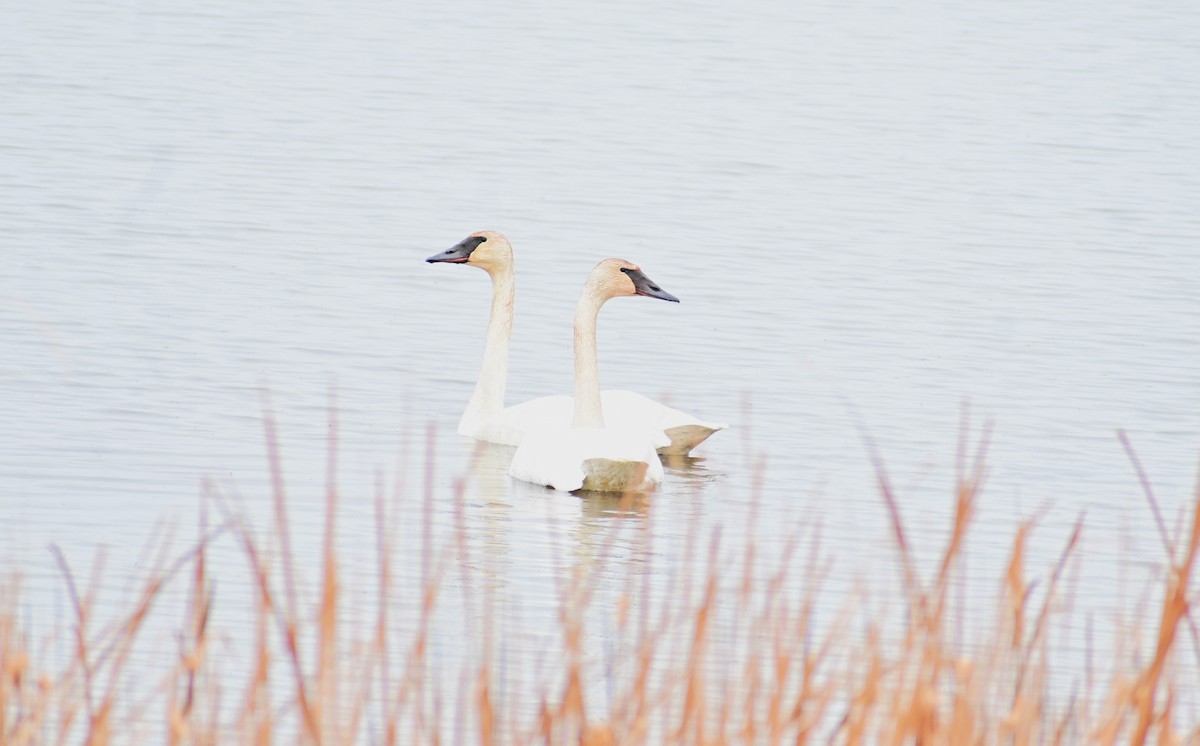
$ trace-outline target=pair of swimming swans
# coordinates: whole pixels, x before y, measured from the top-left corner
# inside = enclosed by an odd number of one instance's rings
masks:
[[[616,258],[602,260],[589,275],[577,307],[574,330],[575,364],[575,396],[544,396],[506,409],[504,400],[515,294],[512,247],[504,236],[491,230],[472,234],[452,248],[429,257],[426,262],[466,264],[484,269],[492,279],[493,295],[481,371],[472,396],[458,425],[459,434],[490,442],[519,446],[509,471],[513,477],[566,490],[583,489],[613,491],[639,488],[662,481],[663,471],[657,454],[685,454],[726,424],[704,422],[628,390],[600,391],[595,329],[601,306],[612,297],[639,295],[675,302],[679,299],[657,286],[635,264]]]

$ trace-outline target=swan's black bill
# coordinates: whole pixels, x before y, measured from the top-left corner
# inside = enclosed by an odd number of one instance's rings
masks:
[[[429,257],[425,261],[429,263],[467,263],[472,253],[478,246],[486,241],[486,237],[478,236],[473,236],[465,239],[449,249]]]
[[[639,269],[622,268],[621,271],[628,275],[635,287],[636,294],[661,299],[672,302],[679,302],[678,298],[662,289],[648,277]]]

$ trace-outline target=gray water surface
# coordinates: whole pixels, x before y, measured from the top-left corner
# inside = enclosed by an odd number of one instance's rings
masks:
[[[1188,3],[763,3],[751,8],[716,2],[565,4],[259,2],[239,5],[55,0],[7,8],[0,45],[0,561],[26,569],[27,617],[64,624],[62,588],[46,546],[55,542],[82,572],[107,545],[105,583],[119,599],[146,565],[142,547],[171,530],[180,552],[195,534],[202,478],[241,495],[240,511],[270,525],[261,390],[277,414],[299,548],[316,579],[331,390],[340,423],[340,530],[348,539],[346,567],[370,575],[377,478],[390,490],[398,478],[415,511],[431,426],[439,526],[452,524],[451,485],[466,474],[465,518],[478,571],[499,594],[497,624],[533,652],[555,637],[556,594],[572,561],[617,542],[610,571],[621,578],[641,561],[665,589],[690,531],[725,525],[724,550],[737,557],[751,541],[769,556],[797,531],[818,529],[847,589],[863,576],[898,581],[867,441],[887,463],[919,557],[933,558],[946,534],[964,405],[974,431],[993,422],[987,485],[971,547],[972,595],[992,596],[1019,520],[1037,515],[1030,570],[1045,575],[1078,517],[1086,513],[1080,602],[1111,622],[1114,577],[1142,578],[1166,556],[1116,430],[1128,430],[1172,526],[1190,506],[1200,441],[1200,9]],[[484,448],[478,467],[454,429],[478,372],[491,286],[472,268],[422,265],[423,258],[484,227],[506,232],[517,252],[518,294],[508,402],[571,390],[571,312],[588,269],[606,255],[634,260],[682,304],[619,298],[602,311],[599,353],[604,387],[632,389],[734,427],[715,436],[639,510],[514,483],[503,475],[509,451]],[[231,542],[213,551],[230,593],[247,586],[244,560]],[[639,554],[638,529],[651,532],[655,565]]]

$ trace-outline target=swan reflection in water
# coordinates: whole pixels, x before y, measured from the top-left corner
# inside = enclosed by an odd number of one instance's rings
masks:
[[[577,539],[592,539],[603,533],[602,524],[614,521],[645,518],[650,510],[653,494],[642,491],[611,492],[579,491],[567,493],[509,477],[508,470],[515,448],[478,441],[469,444],[465,485],[466,521],[471,543],[482,548],[484,564],[478,566],[491,578],[504,571],[512,541],[520,541],[516,534],[531,524],[546,522],[560,525],[579,524]],[[685,474],[674,469],[671,473]]]
[[[718,481],[726,475],[724,471],[715,469],[709,466],[706,458],[675,454],[670,454],[662,458],[666,474],[673,476],[676,484],[675,490],[698,494],[712,484]]]
[[[511,479],[506,475],[514,448],[477,441],[465,443],[469,454],[464,482],[464,516],[467,541],[471,548],[469,554],[469,568],[482,582],[481,590],[495,591],[506,584],[506,578],[510,571],[510,547],[513,528],[513,505],[509,498],[509,486]]]
[[[664,459],[666,479],[657,492],[565,492],[510,478],[507,472],[514,448],[464,440],[467,464],[463,505],[470,580],[465,585],[472,643],[482,645],[489,630],[510,636],[510,643],[532,656],[555,645],[563,612],[584,614],[598,634],[590,638],[589,648],[616,644],[614,621],[619,613],[636,620],[648,610],[658,613],[661,596],[644,597],[646,579],[653,576],[661,554],[681,542],[680,527],[695,524],[714,507],[714,487],[727,476],[702,458],[680,457]],[[577,592],[584,592],[588,601],[576,608]]]

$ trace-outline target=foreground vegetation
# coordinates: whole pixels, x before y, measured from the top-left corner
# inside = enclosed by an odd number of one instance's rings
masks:
[[[1126,638],[1108,665],[1064,672],[1049,632],[1066,612],[1063,571],[1075,557],[1083,521],[1076,525],[1055,566],[1026,570],[1028,521],[1014,535],[992,622],[963,640],[961,612],[952,601],[953,579],[961,573],[983,481],[982,447],[969,465],[962,458],[948,539],[933,573],[919,573],[900,510],[881,462],[876,461],[882,508],[890,519],[901,586],[892,605],[902,622],[872,616],[888,603],[839,604],[821,594],[821,560],[790,547],[770,572],[719,562],[717,535],[698,543],[695,578],[689,575],[674,600],[656,597],[632,574],[613,613],[618,635],[604,672],[587,659],[587,614],[595,603],[596,574],[581,565],[560,591],[561,658],[544,688],[513,704],[498,670],[506,641],[486,628],[472,645],[454,702],[434,686],[429,651],[449,567],[468,575],[467,543],[461,529],[440,544],[426,529],[421,586],[399,587],[393,556],[396,514],[379,498],[374,619],[349,621],[334,533],[339,501],[331,478],[326,500],[326,533],[315,603],[302,601],[272,423],[267,424],[268,443],[275,482],[275,526],[265,543],[212,491],[204,504],[223,513],[184,556],[157,565],[128,609],[98,610],[92,592],[81,590],[64,557],[56,557],[73,606],[68,630],[23,629],[17,575],[0,584],[0,744],[164,742],[173,744],[364,743],[801,744],[1200,743],[1196,713],[1177,711],[1182,688],[1197,687],[1179,658],[1198,654],[1189,597],[1200,541],[1200,492],[1195,496],[1182,539],[1171,540],[1146,479],[1141,480],[1169,559],[1159,581],[1151,628],[1120,631]],[[254,648],[231,670],[214,651],[220,632],[211,628],[215,584],[205,558],[218,535],[237,541],[254,578]],[[157,656],[161,669],[147,673],[129,662],[152,617],[168,588],[186,589],[188,613],[176,633],[177,647]],[[398,639],[387,598],[402,598],[420,609],[415,633]],[[38,651],[52,635],[61,635],[71,649],[65,665],[40,666]],[[735,609],[736,628],[717,640],[715,619],[724,609]],[[590,695],[601,675],[609,688],[602,704]],[[102,610],[118,621],[99,625]],[[462,484],[453,498],[461,510]]]

